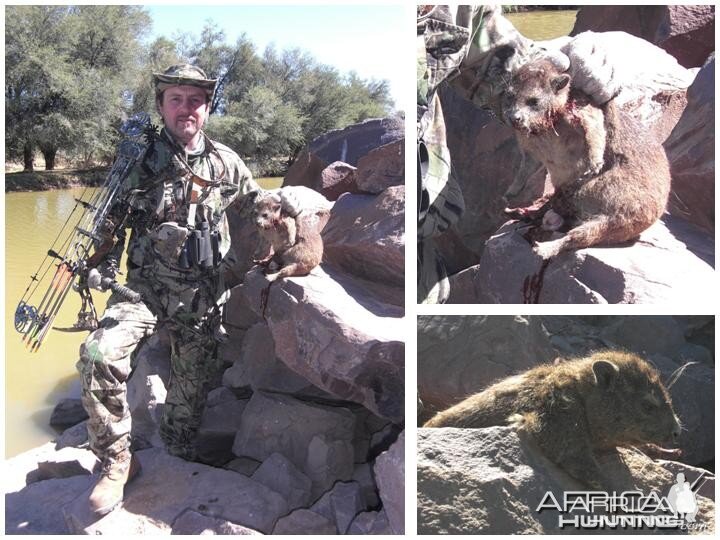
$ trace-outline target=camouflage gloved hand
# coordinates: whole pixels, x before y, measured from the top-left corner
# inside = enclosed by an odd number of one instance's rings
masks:
[[[284,212],[291,217],[296,217],[302,210],[301,202],[295,191],[281,188],[279,191],[283,213]]]

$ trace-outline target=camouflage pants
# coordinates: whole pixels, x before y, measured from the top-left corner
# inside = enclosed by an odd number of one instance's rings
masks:
[[[133,359],[139,344],[156,330],[157,318],[145,303],[112,302],[112,298],[97,330],[91,333],[80,348],[80,358],[77,367],[81,375],[83,404],[89,415],[88,428],[91,449],[101,458],[116,455],[131,446],[131,417],[127,399],[127,382],[134,366]],[[170,318],[171,354],[171,375],[160,429],[160,433],[170,453],[189,459],[195,458],[194,441],[206,399],[209,384],[218,373],[220,365],[216,352],[216,341],[212,333],[200,323],[193,325]]]

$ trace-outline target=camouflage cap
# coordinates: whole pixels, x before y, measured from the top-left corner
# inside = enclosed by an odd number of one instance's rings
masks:
[[[210,101],[214,94],[217,79],[209,79],[204,71],[198,67],[188,64],[178,64],[170,67],[162,73],[152,73],[157,95],[172,86],[185,85],[195,86],[206,90]]]

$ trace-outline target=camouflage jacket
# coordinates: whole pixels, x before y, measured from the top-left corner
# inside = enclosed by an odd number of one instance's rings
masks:
[[[238,197],[259,188],[253,180],[249,170],[235,152],[223,145],[210,140],[203,134],[204,150],[198,155],[188,155],[172,138],[164,128],[151,142],[144,156],[135,166],[123,183],[122,190],[110,214],[115,222],[125,220],[124,227],[116,228],[114,244],[104,261],[105,268],[118,269],[125,243],[126,226],[132,230],[128,244],[128,281],[151,278],[156,274],[146,270],[159,264],[168,271],[168,275],[201,274],[197,269],[183,269],[177,264],[183,238],[171,233],[199,228],[203,221],[207,222],[210,230],[218,232],[220,253],[224,258],[230,247],[229,229],[225,211]],[[164,224],[177,224],[177,228],[161,226]]]
[[[532,43],[522,37],[502,15],[499,6],[456,6],[455,11],[449,6],[438,5],[419,8],[417,23],[417,126],[418,148],[418,302],[436,303],[445,301],[449,294],[449,286],[442,258],[433,239],[458,221],[464,210],[465,205],[460,187],[453,177],[444,118],[438,92],[439,85],[444,81],[449,82],[456,91],[479,107],[491,107],[500,93],[500,83],[509,66],[508,59],[500,52],[507,48],[513,51],[515,60],[525,56]]]

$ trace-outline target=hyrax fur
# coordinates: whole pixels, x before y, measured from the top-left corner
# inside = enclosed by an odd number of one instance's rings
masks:
[[[666,154],[661,144],[631,117],[620,110],[612,100],[602,107],[595,106],[587,96],[571,88],[570,76],[561,72],[548,60],[539,60],[524,65],[513,76],[502,98],[502,115],[513,126],[520,146],[546,166],[556,193],[541,208],[540,215],[550,207],[561,219],[553,218],[554,226],[543,228],[556,231],[561,222],[570,230],[561,238],[536,244],[535,251],[546,259],[566,250],[619,243],[633,239],[659,219],[664,212],[670,192],[671,178]]]
[[[677,441],[682,427],[673,410],[671,399],[656,370],[637,355],[616,351],[604,351],[582,358],[551,365],[543,365],[499,382],[444,411],[438,413],[426,423],[424,427],[448,427],[477,428],[506,425],[513,425],[533,438],[546,456],[573,477],[593,488],[608,487],[592,451],[620,446]]]
[[[306,275],[321,262],[323,251],[323,243],[319,231],[300,216],[290,216],[283,209],[282,199],[276,194],[269,194],[256,199],[253,208],[253,219],[262,241],[257,251],[264,250],[264,255],[256,256],[255,263],[266,265],[272,273],[265,272],[267,279],[272,282],[280,278]]]

